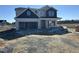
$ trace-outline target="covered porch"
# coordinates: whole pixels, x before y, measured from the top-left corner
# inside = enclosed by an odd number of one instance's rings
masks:
[[[38,29],[48,29],[52,27],[57,27],[58,25],[57,24],[57,20],[60,20],[62,18],[41,18],[38,22]]]

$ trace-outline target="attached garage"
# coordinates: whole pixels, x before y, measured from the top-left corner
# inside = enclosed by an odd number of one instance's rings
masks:
[[[38,22],[19,22],[19,29],[23,30],[22,29],[24,30],[29,29],[37,29],[38,27]]]

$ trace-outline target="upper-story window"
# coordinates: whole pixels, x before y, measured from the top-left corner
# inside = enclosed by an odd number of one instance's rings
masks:
[[[30,16],[31,14],[31,12],[29,11],[27,11],[27,15]]]
[[[54,11],[48,11],[48,16],[54,16]]]

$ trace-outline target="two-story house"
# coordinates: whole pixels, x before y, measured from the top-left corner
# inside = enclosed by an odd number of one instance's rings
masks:
[[[16,18],[15,16],[16,24],[16,30],[21,30],[34,29],[47,29],[51,27],[56,27],[57,25],[57,20],[60,20],[62,18],[58,17],[57,16],[57,10],[56,9],[52,7],[47,5],[48,6],[45,6],[39,9],[31,8],[24,8],[20,7],[15,9],[16,13]]]

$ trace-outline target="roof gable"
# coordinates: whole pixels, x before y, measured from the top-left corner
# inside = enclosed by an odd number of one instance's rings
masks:
[[[39,10],[43,10],[46,11],[51,8],[54,10],[57,10],[53,7],[51,7],[47,5],[43,7]]]
[[[18,16],[15,18],[38,18],[38,15],[33,11],[29,8],[27,9],[22,13]],[[27,15],[27,11],[30,11],[31,15],[29,16]]]

